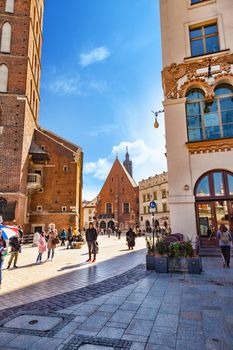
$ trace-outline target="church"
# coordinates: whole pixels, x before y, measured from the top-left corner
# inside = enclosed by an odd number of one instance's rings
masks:
[[[130,227],[137,228],[139,223],[139,188],[133,177],[133,166],[129,156],[128,149],[126,151],[125,160],[122,164],[117,157],[97,198],[96,209],[96,214],[97,226],[101,229],[105,229],[109,227],[112,229],[119,228],[122,230],[128,230]]]
[[[73,144],[57,135],[40,127],[38,121],[40,101],[41,52],[42,42],[42,28],[44,8],[44,0],[27,0],[23,1],[8,0],[0,2],[0,149],[0,213],[5,223],[15,223],[22,226],[26,233],[32,233],[38,231],[46,230],[52,221],[59,230],[68,226],[79,226],[80,221],[82,182],[82,171],[83,153],[81,147]]]

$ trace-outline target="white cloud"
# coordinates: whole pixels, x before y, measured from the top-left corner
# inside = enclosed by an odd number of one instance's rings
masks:
[[[80,77],[72,78],[68,76],[64,75],[59,77],[56,77],[54,80],[50,81],[46,87],[49,91],[55,94],[62,95],[83,95],[83,93],[81,89]]]
[[[91,89],[100,93],[103,93],[107,88],[107,82],[105,81],[98,81],[94,80],[96,81],[91,81],[89,82],[89,86]]]
[[[85,67],[94,63],[103,61],[107,59],[109,57],[110,53],[109,49],[106,47],[102,46],[94,49],[88,52],[80,54],[80,62],[81,66]]]
[[[87,163],[84,164],[84,173],[87,174],[91,174],[96,178],[100,180],[104,180],[110,169],[112,165],[108,159],[106,158],[101,158],[95,162],[91,162]]]
[[[113,130],[117,130],[117,125],[113,124],[107,124],[105,125],[97,125],[92,127],[85,132],[86,135],[95,137],[96,136],[104,135],[108,135],[109,133],[115,131]]]

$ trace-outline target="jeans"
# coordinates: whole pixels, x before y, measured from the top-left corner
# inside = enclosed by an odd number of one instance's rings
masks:
[[[14,265],[15,267],[18,259],[19,251],[12,251],[11,253],[11,257],[8,263],[9,268],[10,267],[13,260],[14,258]]]
[[[65,238],[61,238],[61,246],[65,246]]]
[[[41,262],[42,260],[42,253],[39,253],[37,258],[36,262]]]
[[[91,260],[91,255],[93,251],[94,259],[96,259],[96,241],[87,241],[88,249],[89,256],[89,260]]]
[[[54,258],[54,252],[56,251],[52,248],[48,250],[48,255],[47,259],[50,259],[50,254],[52,250],[51,260],[52,259]]]
[[[3,260],[0,260],[0,283],[1,285],[2,277],[2,272]]]
[[[221,247],[221,251],[225,261],[226,264],[229,268],[230,260],[230,251],[231,247],[229,246],[221,246],[220,249]]]

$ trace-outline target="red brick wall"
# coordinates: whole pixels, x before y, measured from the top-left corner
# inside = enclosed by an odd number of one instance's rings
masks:
[[[99,198],[96,209],[97,215],[105,214],[105,205],[107,202],[111,202],[115,219],[118,223],[118,224],[123,223],[125,227],[130,226],[131,222],[130,214],[123,214],[122,209],[123,203],[130,203],[130,211],[134,211],[135,218],[134,222],[138,224],[139,216],[139,191],[138,187],[133,187],[124,171],[123,166],[118,160],[116,160],[99,194]],[[102,219],[98,219],[99,223]]]

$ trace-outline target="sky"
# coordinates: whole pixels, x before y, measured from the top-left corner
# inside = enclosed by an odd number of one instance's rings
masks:
[[[40,125],[52,131],[82,147],[84,154],[84,172],[83,199],[91,200],[98,194],[117,155],[120,160],[124,161],[126,145],[128,146],[130,157],[133,162],[133,175],[136,181],[142,180],[166,170],[164,121],[162,113],[158,119],[160,126],[157,130],[153,128],[154,117],[151,111],[161,110],[163,98],[161,83],[161,52],[159,6],[159,0],[69,0],[65,2],[61,0],[50,0],[45,3],[43,34],[41,89]]]

